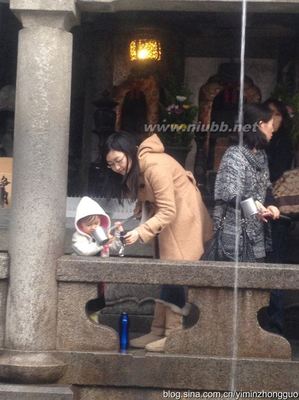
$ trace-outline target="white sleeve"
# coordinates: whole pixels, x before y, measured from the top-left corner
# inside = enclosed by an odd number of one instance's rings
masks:
[[[94,241],[90,241],[88,238],[78,234],[79,233],[75,232],[72,239],[72,247],[76,254],[81,255],[92,256],[98,254],[103,248],[104,247],[99,245]]]

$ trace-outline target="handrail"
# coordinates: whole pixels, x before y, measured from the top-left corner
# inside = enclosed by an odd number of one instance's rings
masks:
[[[183,261],[175,261],[135,258],[124,258],[112,257],[108,258],[75,256],[63,256],[58,259],[57,272],[57,281],[90,282],[96,282],[101,281],[117,283],[144,284],[174,284],[183,285],[191,287],[224,287],[233,288],[235,267],[234,263],[227,262],[193,261],[195,262]],[[239,276],[238,287],[247,289],[251,288],[256,289],[285,289],[294,290],[299,288],[299,265],[293,265],[241,263],[239,265]]]

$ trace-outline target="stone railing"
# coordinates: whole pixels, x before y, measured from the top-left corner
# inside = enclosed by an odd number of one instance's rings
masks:
[[[235,361],[235,390],[269,390],[290,391],[299,390],[299,362],[292,359],[290,344],[285,338],[265,331],[259,325],[256,312],[268,304],[270,289],[281,289],[294,290],[299,288],[299,266],[293,265],[249,264],[240,264],[238,268],[238,295],[234,296],[235,269],[232,263],[194,262],[176,262],[148,259],[126,258],[105,258],[70,256],[63,256],[58,260],[57,271],[58,294],[57,311],[57,346],[51,353],[65,365],[65,372],[59,379],[59,384],[100,387],[170,389],[211,390],[225,391],[231,388],[233,364]],[[142,350],[129,350],[125,355],[118,352],[118,333],[110,327],[92,322],[86,315],[86,305],[88,301],[97,297],[97,284],[101,281],[117,284],[148,285],[174,284],[187,286],[189,290],[189,301],[199,309],[199,317],[192,327],[172,334],[167,338],[165,353],[147,353]],[[5,320],[5,304],[7,293],[7,271],[8,257],[0,254],[1,336],[2,344]],[[237,340],[233,344],[233,314],[235,297],[238,301],[238,309]],[[236,359],[232,358],[234,348]]]
[[[3,347],[4,343],[5,328],[6,312],[7,297],[8,285],[8,272],[9,258],[7,253],[0,253],[0,346]]]
[[[235,269],[234,265],[230,263],[192,262],[176,262],[156,260],[110,258],[106,259],[65,256],[58,261],[57,277],[59,284],[58,307],[58,330],[57,345],[58,349],[75,350],[110,350],[118,348],[117,336],[115,331],[103,325],[97,325],[88,320],[85,309],[86,304],[89,300],[97,297],[97,282],[101,281],[122,284],[175,284],[189,287],[189,301],[199,309],[200,317],[193,327],[172,335],[167,339],[166,353],[229,357],[232,353],[232,345],[231,341],[233,320]],[[260,328],[257,319],[257,312],[269,303],[270,289],[297,289],[299,285],[299,268],[293,265],[283,266],[264,264],[240,264],[238,268],[238,357],[291,359],[290,345],[283,337],[269,333]]]
[[[230,263],[196,262],[176,262],[146,259],[127,258],[123,259],[111,257],[107,259],[90,257],[64,256],[58,260],[57,278],[58,282],[58,315],[57,348],[68,365],[68,371],[61,382],[85,385],[96,385],[129,386],[161,388],[185,388],[229,390],[233,347],[235,345],[237,361],[236,387],[246,390],[292,390],[299,389],[299,384],[296,377],[299,372],[299,362],[292,360],[290,343],[281,336],[267,332],[260,327],[257,318],[258,310],[267,305],[271,289],[297,289],[299,285],[299,267],[295,265],[247,264],[240,264],[238,268],[238,318],[236,343],[232,344],[233,325],[235,267]],[[171,334],[167,339],[165,353],[153,354],[138,350],[129,350],[126,355],[118,353],[118,335],[111,327],[95,324],[87,318],[85,306],[88,301],[96,297],[98,281],[121,284],[150,284],[154,285],[169,284],[183,285],[189,287],[189,301],[199,309],[199,318],[191,328]]]

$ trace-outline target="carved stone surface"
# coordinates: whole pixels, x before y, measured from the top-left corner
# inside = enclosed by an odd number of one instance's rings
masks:
[[[72,57],[72,34],[63,30],[66,17],[74,14],[75,0],[57,1],[15,0],[10,3],[10,7],[18,16],[26,28],[19,30],[15,118],[13,204],[10,222],[9,254],[11,259],[10,266],[10,285],[8,294],[7,311],[8,318],[6,324],[5,347],[11,349],[21,349],[25,351],[55,350],[56,340],[57,287],[55,276],[56,260],[64,251],[63,247],[65,228],[67,173],[67,157],[69,125]],[[61,6],[60,13],[52,9]],[[24,154],[30,154],[29,160]],[[37,11],[44,6],[44,11]]]
[[[0,280],[0,345],[2,348],[4,344],[5,328],[6,314],[7,294],[8,284],[6,280]]]
[[[0,279],[4,279],[8,278],[8,270],[9,258],[7,253],[0,253]]]
[[[22,22],[23,27],[29,27],[40,25],[70,30],[72,26],[78,23],[77,9],[76,8],[75,0],[43,0],[42,2],[38,0],[10,0],[10,7]],[[56,16],[53,14],[56,10]],[[48,13],[52,11],[52,15]]]
[[[170,353],[199,355],[204,356],[239,357],[291,359],[291,353],[290,345],[283,337],[271,334],[260,328],[257,319],[257,314],[260,309],[268,304],[270,290],[273,286],[277,288],[293,287],[298,278],[299,270],[296,266],[284,266],[260,264],[250,264],[240,263],[238,273],[239,288],[237,292],[237,302],[238,306],[236,340],[237,349],[234,354],[232,342],[234,321],[234,283],[235,265],[230,263],[194,262],[184,262],[176,263],[171,261],[135,259],[99,259],[84,257],[65,257],[60,258],[57,273],[60,282],[59,313],[61,312],[61,298],[78,297],[76,292],[65,294],[66,286],[76,287],[86,301],[91,298],[91,293],[87,296],[89,288],[88,281],[92,287],[98,281],[125,283],[176,284],[189,286],[189,301],[199,309],[200,317],[193,327],[174,333],[167,339],[165,351]],[[71,330],[61,330],[68,340],[73,340],[70,334]],[[63,304],[63,310],[68,308]],[[58,321],[64,321],[60,316]],[[104,349],[109,347],[100,347]]]
[[[60,385],[61,386],[53,385],[44,386],[32,385],[28,386],[26,385],[6,384],[2,384],[0,387],[0,400],[20,400],[18,399],[26,400],[73,400],[73,392],[69,387]]]
[[[5,331],[6,311],[7,299],[8,281],[7,283],[8,273],[8,268],[9,258],[7,254],[6,253],[2,254],[0,252],[0,346],[3,347],[4,343]]]
[[[145,290],[153,287],[151,286],[142,285],[142,288],[138,288],[139,290],[136,289],[136,296],[132,297],[128,297],[128,295],[122,296],[121,291],[122,286],[125,286],[124,290],[126,291],[130,288],[133,293],[135,285],[112,285],[108,285],[108,289],[113,286],[113,289],[119,289],[120,293],[118,300],[113,299],[111,300],[109,296],[109,289],[106,297],[105,293],[106,302],[106,306],[103,310],[103,314],[112,313],[120,313],[125,310],[127,312],[133,314],[144,314],[148,315],[153,313],[154,299],[153,297],[145,297],[145,293],[141,291],[143,289]],[[156,296],[158,298],[158,292]]]
[[[0,355],[0,377],[2,382],[24,383],[28,384],[35,383],[53,383],[62,377],[65,372],[67,366],[58,358],[56,358],[54,354],[50,352],[42,352],[44,353],[32,352],[6,351]]]
[[[43,0],[43,3],[39,0],[11,0],[10,3],[12,9],[29,10],[62,11],[75,12],[75,0]]]
[[[126,399],[131,400],[161,400],[163,392],[161,389],[137,388],[117,388],[95,387],[75,387],[74,391],[79,400],[114,400],[122,400]],[[183,397],[183,391],[182,394]]]
[[[242,358],[272,358],[291,359],[291,350],[289,342],[281,336],[272,334],[262,329],[259,325],[257,319],[257,313],[259,309],[269,303],[269,292],[260,290],[239,290],[237,297],[238,306],[237,323],[238,323],[235,338],[233,329],[234,325],[234,295],[233,290],[226,289],[202,288],[202,289],[189,289],[189,301],[198,306],[200,310],[200,316],[196,325],[189,329],[174,333],[166,340],[165,351],[168,353],[195,354],[213,356],[231,357],[236,356]]]
[[[165,1],[163,0],[152,2],[137,0],[131,0],[128,2],[123,3],[116,0],[77,0],[79,8],[83,11],[95,12],[120,11],[128,11],[143,10],[147,11],[151,10],[172,11],[182,12],[182,10],[192,12],[192,11],[203,12],[214,11],[221,12],[240,12],[239,5],[234,1],[226,1],[222,0],[217,3],[217,5],[213,2],[203,3],[200,1],[180,0],[179,2]],[[280,13],[285,12],[296,12],[297,10],[296,5],[297,1],[291,2],[283,2],[276,0],[270,3],[261,1],[257,2],[249,1],[249,3],[253,3],[252,6],[255,12],[276,12]]]
[[[144,387],[172,389],[217,390],[230,390],[231,384],[232,360],[228,358],[188,356],[171,354],[151,354],[140,351],[131,351],[127,354],[110,353],[106,352],[94,353],[68,352],[59,354],[69,366],[66,374],[60,383],[69,384],[74,382],[78,385],[88,385],[111,386],[144,388]],[[280,360],[246,359],[242,358],[236,361],[235,384],[235,390],[295,391],[299,389],[298,375],[299,371],[299,362],[294,361]]]
[[[184,285],[192,287],[206,287],[233,288],[235,279],[235,263],[225,262],[197,261],[197,262],[161,260],[134,258],[106,258],[75,256],[63,256],[58,259],[57,272],[57,279],[60,281],[96,282],[101,281],[117,283],[150,284],[173,284]],[[239,263],[238,270],[238,287],[246,289],[286,289],[291,290],[298,289],[299,285],[299,265],[278,264],[246,263]]]
[[[85,308],[88,301],[97,297],[97,284],[67,283],[60,283],[58,291],[58,310],[57,333],[57,349],[61,349],[72,350],[76,349],[85,350],[118,350],[118,335],[113,329],[103,325],[99,325],[91,321],[86,314]]]

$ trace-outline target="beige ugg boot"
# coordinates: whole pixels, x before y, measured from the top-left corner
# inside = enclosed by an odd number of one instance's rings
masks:
[[[161,302],[156,302],[155,306],[154,315],[151,327],[151,331],[147,334],[142,336],[135,339],[130,340],[130,346],[136,348],[144,348],[148,343],[159,340],[164,336],[165,330],[165,326],[166,310],[164,304],[160,303]]]
[[[190,304],[188,303],[182,309],[172,304],[168,303],[166,307],[165,305],[166,310],[165,333],[165,337],[147,344],[145,347],[146,350],[152,352],[163,352],[164,350],[165,344],[167,337],[173,332],[183,329],[183,317],[189,313],[190,309]]]

